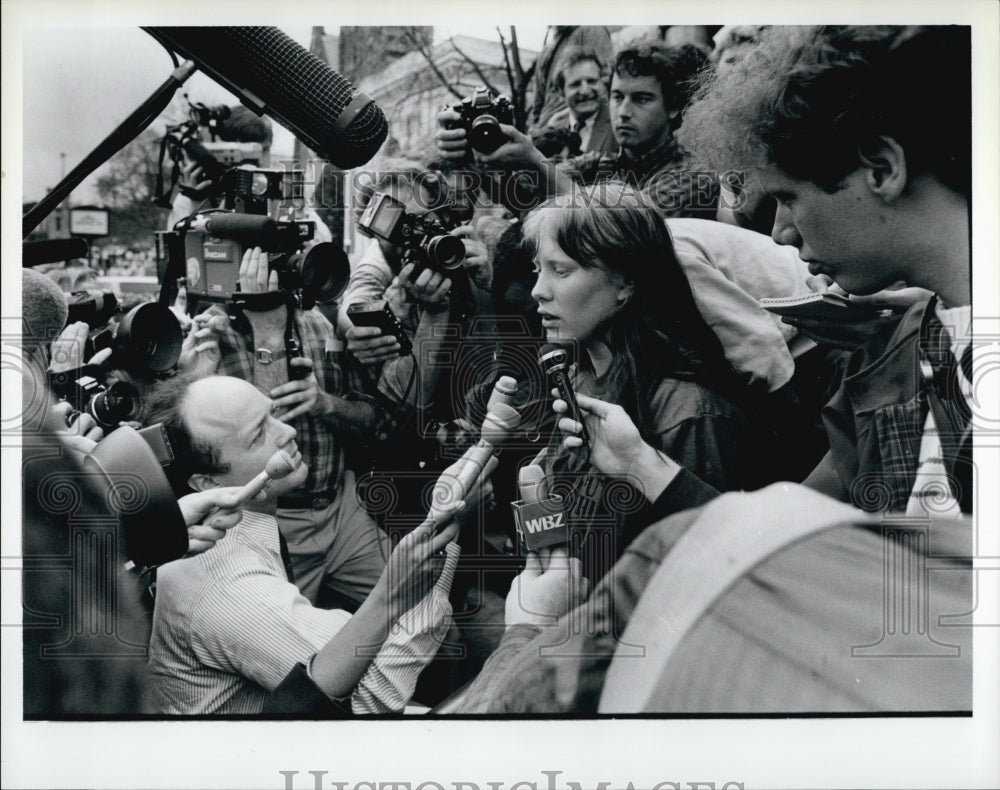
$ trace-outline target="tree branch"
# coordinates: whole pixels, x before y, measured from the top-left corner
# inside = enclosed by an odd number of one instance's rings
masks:
[[[474,61],[456,45],[453,38],[449,38],[449,42],[455,50],[473,69],[477,75],[482,80],[484,85],[493,93],[501,93],[491,83],[489,79],[480,68],[478,64]]]
[[[527,110],[525,104],[525,90],[534,68],[534,63],[529,71],[525,73],[520,60],[519,47],[517,41],[516,29],[514,25],[510,26],[511,44],[509,48],[501,30],[497,26],[497,31],[503,51],[508,79],[511,86],[511,95],[514,106],[515,125],[518,129],[525,130],[527,123]]]
[[[404,29],[404,34],[426,61],[443,86],[447,88],[454,96],[460,100],[464,99],[464,96],[452,86],[450,82],[441,71],[424,45],[413,35],[412,31],[408,29]]]

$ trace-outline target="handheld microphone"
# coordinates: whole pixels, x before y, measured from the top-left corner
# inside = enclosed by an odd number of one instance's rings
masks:
[[[170,49],[197,64],[206,74],[239,97],[244,104],[258,114],[265,113],[284,126],[311,149],[340,168],[349,169],[365,164],[377,153],[388,133],[386,118],[374,102],[316,56],[275,27],[143,27],[147,32]]]
[[[511,503],[515,526],[523,547],[532,552],[544,547],[566,544],[569,539],[569,522],[562,498],[558,496],[549,496],[545,489],[543,468],[536,464],[528,464],[520,469],[518,476],[518,485],[521,499]]]
[[[460,489],[460,498],[464,497],[481,471],[492,456],[495,447],[504,441],[511,431],[515,429],[520,422],[520,415],[514,408],[506,404],[498,403],[493,411],[487,414],[482,425],[480,438],[478,442],[467,450],[462,459],[462,465],[455,479]]]
[[[520,415],[514,408],[506,404],[498,403],[493,411],[487,414],[483,422],[479,441],[468,449],[456,464],[457,470],[453,475],[446,473],[440,476],[434,486],[432,513],[436,513],[449,504],[464,499],[477,478],[492,458],[495,446],[501,444],[520,422]]]
[[[487,404],[487,412],[494,412],[497,404],[502,403],[508,406],[513,406],[513,401],[517,391],[517,381],[513,377],[507,376],[500,376],[496,382]]]
[[[538,359],[540,365],[559,392],[560,398],[568,404],[569,412],[567,416],[581,424],[581,434],[584,441],[589,443],[590,437],[583,419],[567,374],[568,360],[566,350],[554,344],[546,344],[540,349]]]
[[[294,470],[296,465],[286,450],[279,450],[268,459],[264,470],[241,488],[237,497],[237,505],[243,504],[258,495],[266,486],[272,480],[284,478]]]
[[[540,465],[530,464],[520,468],[518,476],[518,486],[523,506],[535,503],[544,498],[543,486],[544,472]]]

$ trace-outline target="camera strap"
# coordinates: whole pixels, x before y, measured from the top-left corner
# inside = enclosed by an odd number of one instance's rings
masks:
[[[233,294],[231,302],[235,308],[241,311],[256,311],[267,312],[285,306],[284,355],[287,365],[292,358],[302,356],[301,345],[296,335],[295,312],[298,308],[298,303],[293,293],[282,291],[272,291],[260,293],[244,293],[240,292]],[[267,362],[280,360],[281,356],[269,350]],[[289,379],[297,378],[296,372],[289,364]],[[263,349],[254,353],[259,355]],[[265,361],[258,356],[258,361]]]

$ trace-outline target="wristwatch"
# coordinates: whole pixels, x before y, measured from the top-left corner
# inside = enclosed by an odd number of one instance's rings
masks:
[[[274,351],[264,348],[259,348],[254,351],[256,362],[262,365],[267,365],[285,358],[286,357],[286,353],[284,349]]]

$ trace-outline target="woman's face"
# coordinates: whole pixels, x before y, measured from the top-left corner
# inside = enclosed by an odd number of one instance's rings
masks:
[[[542,217],[534,263],[538,279],[530,294],[539,303],[538,313],[549,342],[578,342],[585,346],[601,340],[600,333],[604,323],[623,303],[630,287],[624,285],[622,275],[597,267],[585,268],[566,254],[558,245],[552,227],[551,217]]]

